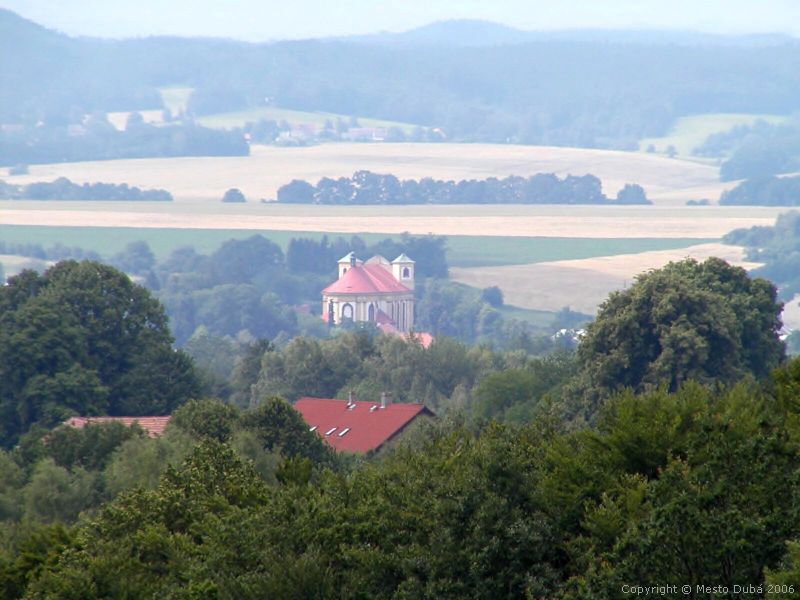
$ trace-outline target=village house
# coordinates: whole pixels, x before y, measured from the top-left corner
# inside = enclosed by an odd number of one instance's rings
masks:
[[[295,403],[294,408],[300,412],[312,432],[316,433],[328,444],[338,452],[365,453],[378,450],[388,442],[395,439],[414,422],[421,418],[434,416],[432,412],[422,404],[390,403],[386,394],[382,394],[380,402],[303,397]]]
[[[78,429],[82,429],[88,425],[93,425],[111,423],[120,423],[128,427],[136,424],[140,427],[152,438],[162,436],[171,417],[167,416],[116,417],[105,416],[91,417],[76,416],[66,420],[62,425]]]

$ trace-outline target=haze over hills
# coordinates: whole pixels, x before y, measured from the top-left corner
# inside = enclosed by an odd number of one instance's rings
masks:
[[[400,34],[333,40],[313,40],[256,44],[220,39],[159,37],[115,41],[68,37],[41,27],[9,11],[0,11],[0,54],[13,58],[0,63],[0,123],[74,123],[93,111],[161,109],[160,87],[180,86],[194,89],[188,108],[196,116],[254,108],[269,102],[279,107],[385,119],[442,129],[448,141],[475,141],[634,149],[640,139],[664,134],[678,116],[705,113],[789,114],[800,109],[800,54],[792,37],[733,37],[675,32],[593,31],[533,33],[481,21],[444,21]]]
[[[598,42],[654,45],[733,46],[758,47],[800,43],[797,38],[787,34],[777,33],[749,34],[717,34],[684,30],[656,29],[574,29],[552,30],[525,30],[486,20],[454,19],[439,21],[398,33],[384,32],[373,34],[334,37],[328,39],[366,43],[424,45],[463,46],[480,46],[511,45],[547,41]]]

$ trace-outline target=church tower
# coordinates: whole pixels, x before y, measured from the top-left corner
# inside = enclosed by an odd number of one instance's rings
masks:
[[[395,279],[410,290],[414,290],[414,268],[415,262],[403,253],[391,262],[392,272]]]

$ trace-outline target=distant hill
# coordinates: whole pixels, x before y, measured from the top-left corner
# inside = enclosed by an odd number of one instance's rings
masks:
[[[677,117],[702,113],[788,114],[800,110],[800,69],[798,44],[789,38],[734,38],[677,32],[527,32],[483,21],[446,21],[402,33],[335,40],[314,40],[257,44],[215,39],[157,37],[117,41],[67,37],[44,28],[0,9],[0,124],[35,123],[62,125],[75,122],[88,112],[161,109],[158,87],[177,86],[195,89],[187,108],[196,116],[271,106],[407,122],[440,129],[446,141],[477,141],[633,149],[640,138],[664,135]]]
[[[588,29],[542,31],[528,31],[489,21],[462,19],[438,21],[400,33],[383,33],[333,38],[340,41],[381,44],[431,45],[473,47],[521,44],[546,41],[564,41],[658,45],[763,47],[790,44],[800,44],[800,40],[785,34],[724,35],[687,31],[665,30],[634,30]]]

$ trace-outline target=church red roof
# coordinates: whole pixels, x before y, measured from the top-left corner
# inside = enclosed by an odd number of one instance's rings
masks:
[[[420,414],[433,415],[426,407],[420,404],[389,404],[383,409],[378,402],[354,401],[349,407],[347,401],[343,400],[304,397],[298,400],[294,405],[311,428],[336,450],[357,453],[364,453],[377,449],[401,431]]]
[[[326,295],[333,294],[360,294],[383,293],[404,293],[411,292],[408,288],[398,282],[388,270],[378,264],[368,264],[349,267],[346,273],[335,282],[324,289],[322,293]]]
[[[63,424],[77,429],[81,429],[90,424],[99,424],[117,422],[129,427],[136,423],[148,433],[149,437],[157,437],[163,434],[166,427],[170,419],[170,416],[143,416],[139,417],[72,417]]]

